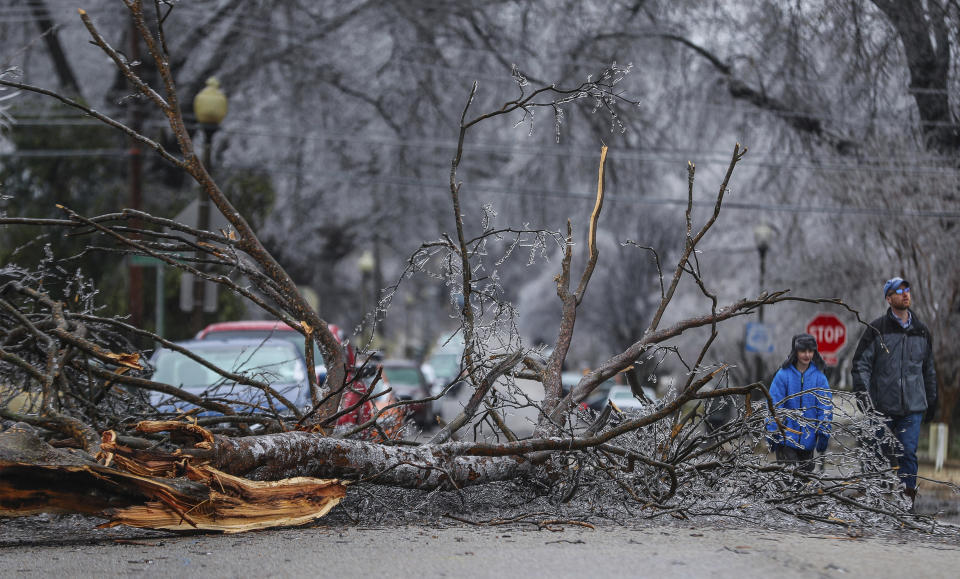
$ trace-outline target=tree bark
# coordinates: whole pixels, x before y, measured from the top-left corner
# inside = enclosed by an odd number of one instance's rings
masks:
[[[951,113],[948,88],[948,81],[950,69],[950,36],[943,8],[935,1],[924,3],[887,0],[873,0],[874,4],[882,11],[899,35],[906,57],[911,80],[910,88],[921,119],[921,128],[928,147],[941,153],[953,153],[960,149],[960,126]]]
[[[937,373],[939,421],[950,424],[957,411],[957,406],[960,401],[960,377],[957,372],[951,372],[942,358],[935,363]]]
[[[451,443],[416,447],[394,446],[359,440],[342,440],[304,432],[291,432],[280,434],[235,438],[216,436],[211,451],[183,451],[210,460],[211,466],[224,472],[254,480],[278,480],[298,476],[318,477],[357,478],[385,485],[422,490],[451,489],[512,479],[533,474],[538,467],[523,456],[463,456],[463,452],[476,445],[468,443]]]

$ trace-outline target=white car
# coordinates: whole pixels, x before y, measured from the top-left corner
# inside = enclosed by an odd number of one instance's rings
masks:
[[[607,399],[622,411],[639,410],[649,406],[633,395],[631,387],[623,385],[615,385],[610,390]],[[643,387],[643,392],[648,399],[652,401],[656,400],[656,394],[651,388]]]

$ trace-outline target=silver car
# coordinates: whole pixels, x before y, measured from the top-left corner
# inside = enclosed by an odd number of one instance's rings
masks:
[[[177,342],[178,345],[221,369],[267,383],[282,396],[300,409],[310,406],[310,393],[306,363],[297,346],[290,342],[279,338],[246,340],[220,340],[212,339]],[[155,369],[152,380],[181,388],[194,395],[215,399],[229,405],[242,414],[270,412],[275,409],[279,414],[290,414],[291,410],[275,399],[271,400],[261,389],[229,380],[213,370],[177,351],[161,348],[152,356],[151,363]],[[150,402],[161,411],[172,412],[191,410],[193,405],[163,393],[152,392]],[[204,411],[201,416],[219,414],[211,411]]]

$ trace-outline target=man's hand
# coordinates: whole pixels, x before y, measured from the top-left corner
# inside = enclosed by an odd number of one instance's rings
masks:
[[[937,410],[937,405],[930,405],[926,411],[923,419],[923,423],[928,423],[932,422],[936,414]]]

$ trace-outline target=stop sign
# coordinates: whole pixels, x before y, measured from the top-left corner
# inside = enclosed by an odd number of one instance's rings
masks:
[[[806,326],[807,333],[813,335],[818,344],[818,349],[821,354],[828,355],[834,354],[840,350],[846,343],[847,335],[846,327],[838,317],[832,314],[822,313],[813,318]]]

